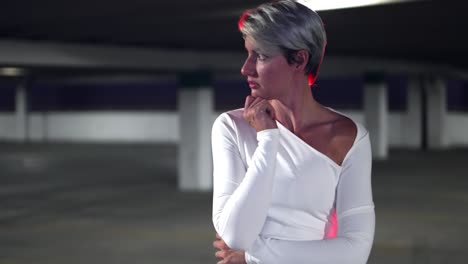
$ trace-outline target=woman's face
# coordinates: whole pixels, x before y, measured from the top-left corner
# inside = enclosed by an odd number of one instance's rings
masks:
[[[286,97],[295,71],[295,64],[289,65],[285,57],[278,51],[266,54],[251,37],[245,37],[245,47],[248,54],[244,64],[241,69],[241,74],[245,76],[251,89],[251,95],[255,97],[259,97],[270,100],[271,99],[281,99]]]

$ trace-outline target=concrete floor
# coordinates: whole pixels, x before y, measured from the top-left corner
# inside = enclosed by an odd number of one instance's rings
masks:
[[[176,167],[177,149],[175,145],[75,144],[26,144],[0,143],[0,264],[111,263],[168,263],[217,263],[211,244],[214,234],[211,222],[211,193],[181,193],[176,190]],[[468,149],[424,153],[415,151],[392,150],[390,160],[374,162],[373,182],[377,216],[377,225],[375,242],[369,263],[467,263],[468,249]]]

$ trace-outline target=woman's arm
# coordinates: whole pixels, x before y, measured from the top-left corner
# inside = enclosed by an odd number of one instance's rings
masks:
[[[265,263],[272,264],[293,263],[297,264],[306,263],[310,264],[319,263],[329,264],[342,263],[359,264],[366,263],[373,243],[375,224],[375,217],[371,186],[371,154],[369,137],[367,133],[350,151],[343,163],[343,168],[337,188],[336,208],[338,219],[338,232],[335,238],[325,240],[309,241],[289,241],[264,238],[259,236],[251,248],[246,253],[246,263]]]
[[[222,114],[214,123],[212,131],[213,173],[214,180],[213,201],[213,221],[215,229],[229,247],[233,249],[246,250],[251,246],[259,234],[266,218],[268,208],[270,204],[279,138],[279,129],[267,129],[257,132],[258,145],[247,169],[241,158],[237,140],[239,131],[235,131],[235,126],[232,119],[226,114]]]

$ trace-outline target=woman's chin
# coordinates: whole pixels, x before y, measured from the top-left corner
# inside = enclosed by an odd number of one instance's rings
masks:
[[[261,93],[256,89],[251,89],[251,96],[256,97],[263,97]]]
[[[251,92],[251,96],[261,98],[268,100],[274,99],[275,98],[270,98],[272,97],[268,95],[260,92],[261,91],[255,90],[252,89]]]

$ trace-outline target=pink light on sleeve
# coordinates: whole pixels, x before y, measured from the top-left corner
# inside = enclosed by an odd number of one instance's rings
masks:
[[[338,226],[336,210],[334,209],[333,208],[328,218],[328,222],[325,228],[325,234],[324,239],[329,239],[334,238],[337,236]]]

